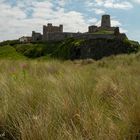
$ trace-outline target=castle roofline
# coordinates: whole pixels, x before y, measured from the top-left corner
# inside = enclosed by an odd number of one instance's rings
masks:
[[[101,15],[104,16],[111,16],[108,14],[103,14],[105,15]]]

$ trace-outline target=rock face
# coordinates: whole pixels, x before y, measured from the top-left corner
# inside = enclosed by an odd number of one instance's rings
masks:
[[[104,57],[106,57],[112,55],[123,54],[128,53],[126,54],[137,52],[139,48],[139,43],[135,42],[132,43],[132,42],[126,39],[125,40],[115,39],[89,39],[87,40],[75,40],[63,43],[63,45],[58,49],[60,53],[60,58],[62,55],[63,54],[61,52],[65,50],[65,52],[62,52],[64,53],[69,51],[68,56],[67,55],[66,59],[72,59],[70,60],[79,59],[86,59],[90,58],[98,60]],[[67,48],[67,49],[65,48],[66,46]],[[59,57],[59,54],[58,55]]]
[[[128,47],[123,41],[119,40],[115,39],[116,40],[104,39],[106,40],[99,39],[95,40],[97,41],[89,40],[88,41],[84,43],[86,44],[81,45],[80,54],[80,58],[83,59],[90,58],[97,59],[97,60],[102,58],[103,57],[113,55],[121,54],[125,53],[129,53],[129,51],[135,51],[133,50],[134,48],[128,45]]]

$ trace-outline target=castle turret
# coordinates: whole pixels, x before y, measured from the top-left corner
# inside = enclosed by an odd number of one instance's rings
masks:
[[[46,24],[50,27],[52,26],[52,23],[50,23]]]
[[[110,15],[104,15],[102,16],[101,27],[107,28],[105,27],[111,27]]]
[[[93,26],[89,26],[88,31],[90,33],[96,32],[98,28],[97,26],[91,25]]]
[[[59,27],[61,33],[62,31],[63,33],[63,27],[62,23]]]

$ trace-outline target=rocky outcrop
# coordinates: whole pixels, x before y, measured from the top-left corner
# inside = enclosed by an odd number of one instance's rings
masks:
[[[126,39],[125,40],[115,39],[97,39],[81,40],[77,40],[73,39],[68,41],[59,46],[58,53],[58,57],[59,55],[61,58],[62,50],[64,54],[66,51],[68,55],[67,55],[66,59],[73,59],[71,60],[78,59],[85,59],[90,58],[95,59],[97,60],[107,56],[121,54],[125,54],[125,53],[129,54],[130,53],[134,53],[138,51],[139,49],[139,44],[138,42],[130,41]],[[64,51],[65,49],[65,52]],[[60,55],[59,54],[60,52]]]

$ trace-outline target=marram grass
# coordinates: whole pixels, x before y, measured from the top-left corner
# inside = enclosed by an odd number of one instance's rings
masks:
[[[69,61],[61,62],[53,60],[46,61],[22,60],[17,61],[7,60],[0,60],[0,139],[15,140],[136,140],[140,139],[140,54],[126,55],[114,56],[98,61],[89,60]]]

